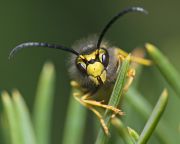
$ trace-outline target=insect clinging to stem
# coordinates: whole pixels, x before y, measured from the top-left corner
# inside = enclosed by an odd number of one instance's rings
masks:
[[[10,53],[9,58],[10,58],[18,51],[25,48],[34,47],[45,47],[49,48],[62,50],[71,53],[71,64],[69,67],[69,71],[72,79],[71,84],[74,87],[79,88],[83,91],[83,95],[78,94],[74,94],[75,99],[79,102],[84,106],[91,110],[98,118],[105,133],[109,135],[109,131],[104,121],[100,112],[95,108],[98,107],[111,110],[115,114],[123,115],[123,112],[119,109],[106,104],[106,100],[109,98],[111,90],[109,94],[107,91],[111,89],[116,81],[117,71],[118,67],[120,67],[123,60],[128,54],[124,51],[118,47],[112,46],[107,42],[103,40],[106,33],[112,25],[114,23],[122,16],[128,13],[133,12],[147,13],[147,11],[140,7],[131,7],[123,10],[110,19],[98,36],[94,36],[80,41],[71,48],[63,46],[64,45],[51,44],[43,42],[26,42],[19,45],[14,48]],[[131,56],[131,61],[146,65],[150,65],[150,61],[139,57],[135,57]],[[132,77],[133,76],[132,72],[129,76]]]

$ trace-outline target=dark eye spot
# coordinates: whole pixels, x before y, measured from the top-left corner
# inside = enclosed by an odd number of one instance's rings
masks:
[[[102,63],[106,63],[106,55],[104,53],[102,56]]]
[[[76,64],[78,69],[83,73],[86,73],[86,64],[83,62],[78,63]]]
[[[106,68],[109,62],[109,55],[107,54],[105,55],[104,53],[102,56],[102,62]]]
[[[109,62],[109,56],[107,52],[106,53],[100,54],[99,57],[100,60],[105,67],[107,67]]]

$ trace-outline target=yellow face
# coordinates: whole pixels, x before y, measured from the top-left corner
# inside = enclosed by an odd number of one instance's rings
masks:
[[[84,74],[89,77],[89,78],[94,84],[98,86],[104,84],[106,81],[106,72],[107,74],[106,68],[108,65],[109,60],[109,56],[107,50],[103,48],[99,48],[101,49],[96,50],[89,54],[79,55],[76,62],[77,67],[80,71],[83,75]]]

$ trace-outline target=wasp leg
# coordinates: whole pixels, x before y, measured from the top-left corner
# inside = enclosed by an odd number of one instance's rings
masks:
[[[101,103],[104,101],[99,102],[101,101],[91,100],[93,99],[87,99],[90,97],[91,93],[89,93],[85,94],[85,95],[81,97],[81,100],[87,104],[90,105],[103,108],[113,111],[115,114],[123,115],[124,113],[119,109],[109,105],[103,104]]]
[[[88,93],[84,95],[80,98],[79,96],[81,95],[77,93],[74,93],[74,94],[76,101],[78,97],[79,100],[77,101],[82,100],[80,101],[88,105],[99,107],[107,109],[113,111],[115,115],[116,114],[123,115],[124,113],[119,109],[109,105],[103,104],[102,103],[102,102],[97,101],[88,99],[86,99],[90,97],[91,93]]]
[[[109,105],[103,104],[100,102],[93,100],[84,99],[83,102],[87,103],[87,104],[99,107],[107,109],[112,111],[116,114],[123,115],[124,113],[119,109]]]
[[[104,131],[106,134],[107,135],[109,135],[109,130],[105,123],[101,114],[94,108],[90,105],[86,103],[82,100],[83,99],[78,96],[80,95],[76,93],[72,95],[74,96],[74,98],[81,104],[86,107],[94,113],[98,118]]]
[[[93,95],[91,94],[93,93],[89,92],[85,94],[80,98],[78,98],[82,95],[78,93],[74,93],[75,97],[76,95],[76,101],[77,99],[77,98],[81,100],[81,102],[83,102],[89,105],[90,105],[103,108],[113,111],[115,114],[123,115],[124,113],[119,109],[109,105],[103,104],[102,103],[102,102],[97,101],[88,99]],[[79,88],[79,84],[75,81],[71,81],[71,84],[72,86],[77,88],[77,85]]]
[[[131,68],[128,70],[127,76],[128,78],[124,86],[124,92],[126,92],[129,88],[133,81],[135,76],[135,69]]]
[[[89,106],[88,108],[92,111],[94,112],[94,113],[98,118],[105,133],[105,134],[109,136],[110,135],[109,130],[106,124],[105,123],[105,122],[102,116],[97,110],[92,107]]]
[[[117,114],[122,115],[124,114],[121,110],[109,105],[101,104],[103,103],[94,100],[90,100],[87,98],[90,98],[92,94],[93,93],[89,92],[85,94],[82,96],[80,95],[82,94],[77,92],[73,94],[74,98],[81,104],[91,110],[98,118],[100,122],[102,127],[103,127],[104,132],[108,135],[109,135],[109,131],[108,128],[105,123],[102,116],[94,107],[94,106],[103,108],[108,109],[114,112],[113,116],[114,115],[115,116]],[[78,88],[79,86],[77,82],[73,81],[72,80],[71,85],[74,87]]]
[[[134,62],[144,65],[149,66],[152,64],[152,61],[141,57],[137,57],[132,55],[131,57],[131,61]],[[119,56],[121,60],[122,60],[129,55],[128,53],[119,48],[116,48],[117,52],[117,53]]]

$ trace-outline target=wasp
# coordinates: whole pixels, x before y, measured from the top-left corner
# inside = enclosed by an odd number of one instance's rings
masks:
[[[78,93],[74,93],[73,97],[74,96],[76,100],[89,109],[97,116],[105,133],[108,135],[109,131],[103,119],[102,114],[95,108],[98,107],[106,109],[111,110],[114,114],[123,115],[123,112],[119,109],[109,105],[107,105],[107,101],[112,91],[112,89],[116,80],[117,74],[117,70],[120,66],[125,57],[129,54],[119,48],[115,46],[110,45],[108,42],[103,39],[106,33],[113,24],[122,16],[128,13],[135,12],[146,13],[148,12],[141,7],[131,7],[125,9],[121,11],[111,18],[102,30],[98,36],[93,36],[86,39],[81,40],[71,47],[67,47],[62,45],[52,44],[44,42],[26,42],[16,46],[10,53],[9,57],[11,58],[15,53],[22,49],[32,47],[40,47],[56,49],[62,50],[71,53],[71,56],[69,68],[69,72],[72,79],[71,84],[74,87],[81,89],[82,95]],[[134,57],[132,56],[130,60],[141,64],[148,65],[151,63],[150,61],[139,57]],[[128,76],[133,78],[134,74],[133,69]]]

